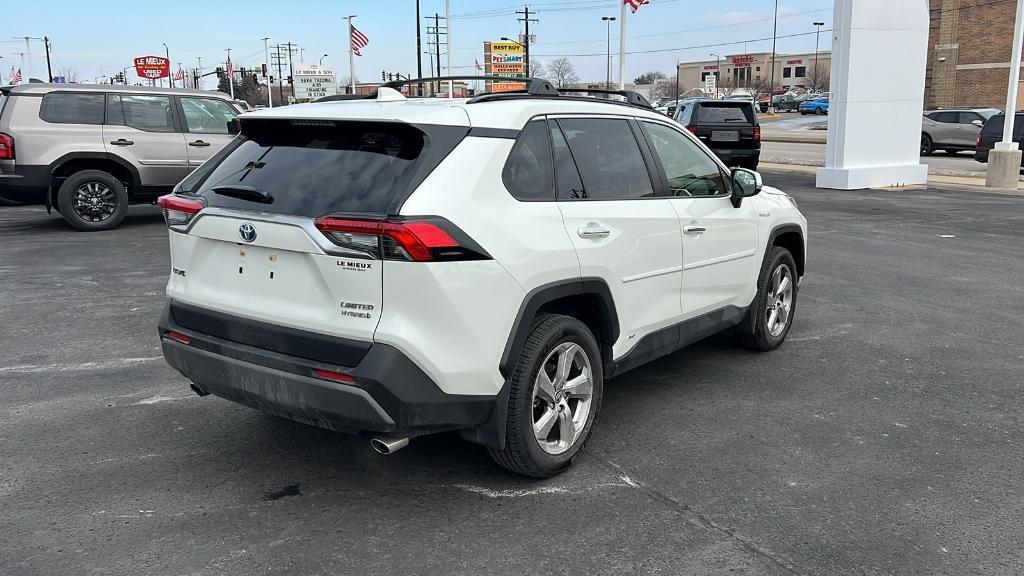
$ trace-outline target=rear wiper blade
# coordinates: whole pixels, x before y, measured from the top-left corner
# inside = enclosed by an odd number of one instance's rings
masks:
[[[221,195],[268,204],[273,202],[273,196],[268,192],[262,189],[256,187],[244,185],[226,185],[210,188],[215,193]]]

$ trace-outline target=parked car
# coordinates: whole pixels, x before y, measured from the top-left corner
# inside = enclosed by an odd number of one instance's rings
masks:
[[[0,88],[0,198],[11,203],[55,207],[68,224],[83,232],[115,228],[125,216],[129,203],[154,202],[233,139],[232,122],[238,114],[227,96],[218,92],[126,86],[53,84],[32,84]]]
[[[990,150],[994,148],[996,143],[1002,140],[1002,135],[1006,115],[1000,112],[988,118],[981,129],[976,138],[976,145],[975,160],[982,163],[987,163]],[[1024,147],[1024,112],[1016,112],[1013,127],[1013,141]],[[1024,159],[1021,164],[1024,165]]]
[[[719,331],[730,329],[744,346],[767,351],[782,345],[792,324],[805,258],[806,221],[789,195],[762,185],[756,172],[726,168],[698,138],[633,97],[634,104],[561,94],[544,81],[531,80],[527,92],[482,95],[468,100],[409,99],[385,85],[371,99],[288,106],[242,115],[240,138],[160,200],[169,230],[171,270],[159,333],[165,360],[187,378],[198,395],[212,394],[280,416],[330,429],[368,435],[377,451],[392,453],[419,435],[448,430],[488,447],[497,464],[523,475],[546,478],[566,469],[589,437],[601,407],[604,381]]]
[[[974,150],[977,146],[978,136],[987,120],[1001,112],[990,107],[980,109],[955,109],[926,111],[922,118],[921,156],[928,156],[936,150],[943,150],[948,154],[953,154],[965,150]]]
[[[820,115],[827,114],[829,107],[829,100],[828,96],[823,98],[810,98],[805,100],[800,103],[798,108],[801,115],[811,114]]]
[[[788,93],[786,94],[777,95],[772,97],[772,107],[774,107],[777,112],[794,112],[798,110],[800,105],[811,96],[807,94],[793,95]]]
[[[699,99],[684,102],[675,118],[681,124],[685,126],[728,165],[744,167],[753,170],[757,169],[761,149],[760,126],[752,100],[725,100]]]

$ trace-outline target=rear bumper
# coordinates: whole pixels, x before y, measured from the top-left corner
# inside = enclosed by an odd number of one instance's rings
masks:
[[[760,154],[760,148],[732,149],[721,149],[711,146],[712,151],[728,166],[730,162],[737,161],[758,161]]]
[[[13,171],[5,171],[6,166],[0,168],[0,203],[31,205],[40,205],[45,204],[46,196],[50,183],[50,172],[48,166],[19,165],[13,165]]]
[[[496,406],[496,396],[446,395],[421,369],[395,347],[373,343],[353,367],[326,363],[243,344],[187,328],[176,322],[173,303],[168,302],[158,327],[165,360],[202,391],[272,414],[319,427],[353,434],[380,433],[402,436],[414,436],[441,431],[477,428],[490,420]],[[314,377],[316,369],[348,374],[354,383],[345,383]],[[189,345],[169,338],[166,333],[172,330],[184,334],[190,338]]]
[[[980,148],[975,151],[974,159],[978,162],[983,163],[987,163],[990,149]]]

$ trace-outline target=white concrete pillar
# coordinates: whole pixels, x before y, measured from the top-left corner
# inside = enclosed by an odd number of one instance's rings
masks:
[[[927,183],[927,165],[920,163],[920,142],[929,28],[928,0],[834,0],[831,86],[826,165],[817,171],[817,186],[822,188],[853,189]]]

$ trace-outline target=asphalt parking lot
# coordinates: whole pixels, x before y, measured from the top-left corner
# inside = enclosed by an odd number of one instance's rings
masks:
[[[285,421],[212,397],[200,398],[161,360],[156,331],[168,269],[165,227],[155,207],[135,207],[117,231],[81,234],[36,207],[0,209],[0,574],[488,574],[1021,574],[1024,563],[1024,197],[934,190],[843,192],[813,190],[810,176],[765,173],[765,181],[791,191],[810,221],[810,259],[789,341],[776,353],[756,354],[735,349],[726,337],[713,338],[609,382],[596,433],[570,472],[542,483],[513,477],[493,465],[483,449],[447,435],[414,440],[410,447],[390,457],[379,456],[363,441]]]

